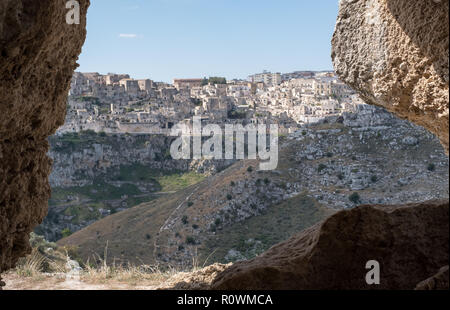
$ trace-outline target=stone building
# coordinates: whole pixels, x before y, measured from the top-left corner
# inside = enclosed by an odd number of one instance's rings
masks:
[[[173,84],[176,89],[187,88],[199,87],[202,86],[203,82],[203,79],[174,79],[174,80]]]

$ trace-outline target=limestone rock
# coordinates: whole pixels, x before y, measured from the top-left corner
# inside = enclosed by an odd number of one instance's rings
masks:
[[[441,268],[437,274],[421,282],[417,285],[415,289],[418,290],[448,290],[449,286],[449,267],[448,265],[446,266]]]
[[[29,235],[33,228],[42,221],[47,211],[47,204],[50,194],[48,179],[52,163],[46,154],[48,150],[47,137],[55,131],[57,127],[63,124],[66,110],[66,101],[72,75],[76,67],[76,62],[86,35],[86,13],[90,0],[79,0],[81,12],[81,23],[72,25],[66,24],[66,15],[68,11],[65,1],[42,0],[38,1],[12,0],[0,1],[0,186],[0,273],[14,266],[18,258],[30,252]]]
[[[448,264],[449,252],[449,200],[436,200],[423,203],[391,206],[373,205],[361,206],[351,210],[338,212],[323,222],[302,232],[283,243],[276,245],[260,256],[252,260],[236,263],[218,275],[212,285],[212,289],[254,289],[258,290],[277,289],[414,289],[419,282],[432,276],[443,266]],[[371,260],[377,260],[380,265],[380,285],[368,285],[365,280],[367,272],[366,263]]]
[[[445,1],[375,0],[361,0],[355,1],[341,0],[336,27],[332,42],[332,56],[336,72],[343,81],[358,91],[366,102],[384,107],[398,116],[409,120],[426,128],[438,136],[447,153],[449,139],[449,35],[449,3]]]

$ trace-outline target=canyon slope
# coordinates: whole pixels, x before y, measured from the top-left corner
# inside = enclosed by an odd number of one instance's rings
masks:
[[[107,217],[59,241],[60,245],[76,246],[84,260],[102,256],[107,246],[109,260],[174,266],[184,269],[192,268],[193,263],[208,264],[216,262],[226,263],[253,258],[277,243],[341,210],[352,208],[359,204],[400,204],[406,202],[419,202],[424,199],[448,198],[448,159],[436,138],[424,129],[399,119],[380,108],[367,107],[358,113],[347,113],[340,119],[304,127],[297,132],[280,139],[279,164],[277,170],[268,172],[258,171],[258,162],[248,160],[238,162],[190,187]]]

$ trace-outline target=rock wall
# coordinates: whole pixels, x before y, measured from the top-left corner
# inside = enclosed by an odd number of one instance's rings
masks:
[[[13,267],[17,259],[30,251],[29,234],[35,226],[42,221],[47,211],[47,202],[50,195],[50,188],[47,180],[51,167],[51,162],[46,154],[48,150],[47,137],[55,131],[57,127],[63,124],[65,116],[67,96],[73,72],[77,66],[76,61],[86,36],[86,14],[90,0],[79,0],[81,12],[81,23],[72,25],[66,24],[66,1],[42,0],[38,1],[20,0],[2,0],[0,4],[0,184],[0,272]]]
[[[332,41],[332,56],[336,72],[342,80],[359,92],[366,102],[384,107],[398,116],[409,120],[426,128],[437,135],[448,154],[449,130],[449,27],[449,2],[442,0],[425,0],[421,1],[401,0],[341,0],[335,32]]]

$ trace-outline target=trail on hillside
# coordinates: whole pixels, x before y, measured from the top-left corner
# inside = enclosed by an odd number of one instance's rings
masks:
[[[173,217],[184,204],[188,202],[193,195],[198,189],[200,187],[196,186],[193,190],[176,208],[168,217],[162,226],[160,227],[158,235],[155,238],[153,244],[153,255],[154,261],[157,261],[157,251],[159,247],[157,243],[158,243],[159,235],[161,233],[165,230],[170,229],[170,225],[171,225],[176,222],[176,217],[174,220]]]

